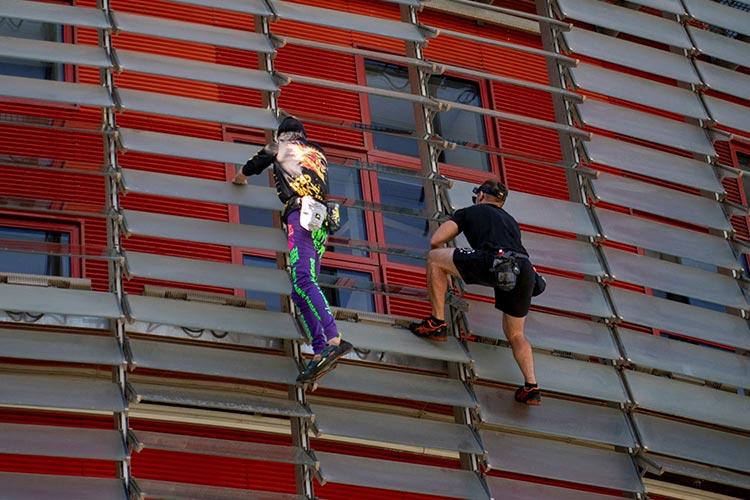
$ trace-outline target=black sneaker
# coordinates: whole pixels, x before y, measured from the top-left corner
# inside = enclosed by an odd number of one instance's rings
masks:
[[[317,371],[318,367],[321,363],[321,359],[316,360],[312,358],[307,364],[304,370],[300,373],[296,379],[297,382],[304,382],[312,379]]]
[[[535,386],[530,388],[523,386],[517,389],[515,393],[515,399],[517,402],[524,403],[528,405],[541,405],[541,392],[539,388]]]
[[[431,316],[426,318],[419,323],[411,323],[409,326],[409,330],[417,336],[422,338],[426,338],[435,341],[443,342],[448,340],[447,328],[445,321],[438,320]]]
[[[297,382],[308,382],[319,378],[333,368],[339,358],[347,354],[353,350],[353,345],[342,339],[339,345],[327,345],[321,353],[321,358],[318,360],[311,360],[308,364],[305,369],[297,378]]]

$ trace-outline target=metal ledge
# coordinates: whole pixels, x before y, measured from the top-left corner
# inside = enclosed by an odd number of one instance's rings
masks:
[[[18,359],[27,359],[62,362],[117,366],[124,364],[124,356],[114,336],[86,335],[58,332],[0,329],[0,351],[2,357]]]
[[[240,30],[223,28],[202,24],[163,19],[120,12],[114,15],[117,31],[157,37],[233,48],[261,53],[274,53],[275,49],[267,37],[263,35]]]
[[[681,418],[690,419],[714,425],[746,431],[750,430],[750,421],[747,417],[750,413],[750,398],[725,391],[634,371],[627,370],[622,373],[633,397],[635,407]]]
[[[0,453],[20,455],[30,455],[50,457],[80,458],[102,460],[123,461],[128,459],[128,454],[120,432],[116,430],[85,429],[54,426],[27,425],[0,423]]]
[[[233,332],[250,335],[291,340],[299,339],[299,334],[290,314],[250,309],[246,308],[190,301],[141,296],[128,294],[126,298],[129,319],[156,324],[173,325],[193,329],[203,329],[221,332]]]
[[[277,92],[279,89],[269,74],[265,72],[221,64],[215,64],[181,58],[169,57],[126,50],[117,50],[117,59],[120,70],[185,79],[271,92]]]
[[[126,193],[132,192],[145,194],[149,195],[235,205],[272,210],[281,211],[283,207],[273,188],[267,188],[250,185],[238,186],[226,181],[216,181],[182,176],[128,169],[121,169],[121,186]],[[239,158],[251,153],[258,148],[244,148],[230,154],[234,157]],[[198,143],[196,147],[209,149],[210,145]],[[218,141],[212,141],[218,145],[225,144],[232,147],[232,143],[222,143]],[[140,143],[138,150],[147,149],[144,144]]]
[[[329,27],[366,33],[420,43],[425,43],[425,38],[418,28],[410,24],[362,15],[348,13],[330,9],[326,9],[277,0],[273,0],[272,5],[279,18],[289,20]]]
[[[680,55],[601,34],[579,28],[574,28],[570,32],[561,34],[565,43],[574,53],[586,56],[653,74],[675,79],[682,82],[700,85],[701,81],[689,59]]]
[[[131,500],[143,500],[147,499],[156,500],[276,500],[306,500],[307,497],[297,495],[230,488],[189,484],[133,478],[130,494]]]
[[[313,467],[317,464],[309,454],[297,447],[273,445],[261,443],[208,438],[181,434],[171,434],[147,431],[130,431],[131,446],[139,453],[145,449],[149,449],[227,457],[266,461],[280,463],[303,464]]]
[[[0,56],[35,61],[45,61],[68,64],[72,64],[105,68],[111,68],[112,64],[106,52],[103,48],[78,44],[51,42],[47,41],[0,36]]]
[[[542,389],[575,396],[622,404],[627,402],[628,398],[617,371],[613,366],[558,357],[536,352],[534,358],[536,375]],[[513,357],[511,349],[470,342],[469,350],[475,362],[474,370],[477,377],[484,380],[522,386],[524,379]]]
[[[750,349],[750,330],[746,321],[738,316],[681,303],[615,287],[610,287],[609,291],[615,306],[623,321],[679,334],[717,344],[745,349]]]
[[[61,24],[93,28],[102,30],[109,29],[110,25],[103,11],[98,9],[77,7],[67,5],[51,4],[46,2],[11,0],[4,0],[0,5],[0,16],[21,19],[25,19],[44,23]]]
[[[50,408],[89,411],[121,412],[126,410],[125,400],[118,386],[111,382],[92,380],[81,377],[73,377],[57,375],[15,374],[0,373],[0,405],[7,406],[27,406],[41,408]]]
[[[122,316],[115,294],[111,293],[32,286],[0,284],[0,309],[8,311],[18,311],[41,314],[54,314],[97,317],[113,319],[121,318]]]
[[[44,499],[67,500],[129,500],[123,480],[114,479],[87,477],[60,476],[44,474],[32,474],[0,472],[0,483],[3,489],[3,495],[14,500],[37,500]]]
[[[132,369],[142,368],[195,374],[214,377],[223,377],[283,384],[294,384],[298,373],[296,363],[291,357],[214,348],[208,346],[188,345],[136,339],[129,339]]]
[[[168,386],[144,383],[128,383],[128,399],[134,403],[150,403],[199,408],[240,413],[256,413],[276,416],[295,417],[309,419],[313,418],[312,413],[300,404],[294,401],[267,397],[247,395],[226,391]]]
[[[659,454],[739,471],[746,474],[750,473],[750,437],[711,429],[665,419],[650,415],[635,413],[631,417],[640,436],[644,449],[650,452]]]
[[[319,381],[322,388],[380,396],[469,408],[475,407],[477,403],[461,381],[438,376],[433,376],[366,367],[349,364],[342,364]]]
[[[436,495],[477,500],[491,500],[477,475],[470,471],[428,466],[402,462],[375,459],[323,452],[315,453],[321,464],[321,475],[325,483],[339,484],[375,488],[383,488],[396,491]],[[382,478],[388,478],[385,483]]]
[[[627,454],[604,449],[588,447],[532,437],[496,432],[480,431],[480,435],[489,452],[488,462],[493,468],[503,471],[586,485],[639,494],[645,493],[644,487],[631,457]]]
[[[126,268],[128,276],[133,276],[161,280],[215,286],[234,289],[244,289],[286,295],[290,293],[290,287],[288,275],[285,271],[277,269],[270,269],[194,259],[182,258],[136,252],[126,252]]]
[[[284,253],[288,252],[288,244],[285,235],[281,229],[230,223],[131,210],[122,210],[123,223],[127,236],[135,234],[177,240],[198,242],[262,250],[268,250]]]
[[[337,436],[427,448],[460,452],[483,456],[484,450],[474,433],[466,425],[409,417],[337,407],[317,405],[310,407],[316,416],[315,425],[320,437]]]
[[[547,397],[543,399],[544,412],[538,412],[516,402],[512,391],[508,391],[484,386],[474,385],[480,408],[480,428],[490,428],[499,427],[504,429],[534,433],[579,441],[612,445],[632,449],[637,445],[624,413],[619,409]]]

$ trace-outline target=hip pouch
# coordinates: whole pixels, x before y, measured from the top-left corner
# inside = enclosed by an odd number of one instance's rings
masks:
[[[310,196],[302,196],[300,203],[300,225],[305,229],[312,232],[322,227],[326,220],[327,214],[327,209],[326,205],[316,200]]]
[[[327,209],[327,213],[325,221],[325,226],[329,234],[333,234],[340,229],[341,223],[340,209],[340,205],[337,201],[328,200],[326,203]]]
[[[519,273],[520,275],[520,268],[513,254],[500,250],[495,256],[490,271],[495,280],[494,286],[503,291],[510,291],[515,287]]]

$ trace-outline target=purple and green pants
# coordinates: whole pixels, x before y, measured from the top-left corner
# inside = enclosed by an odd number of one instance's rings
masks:
[[[313,352],[318,355],[324,348],[327,341],[338,337],[339,333],[327,300],[320,289],[317,280],[328,236],[324,227],[312,232],[305,229],[300,225],[300,210],[295,210],[287,216],[287,229],[290,267],[293,289],[291,295],[292,300],[301,313],[303,327],[312,344]]]

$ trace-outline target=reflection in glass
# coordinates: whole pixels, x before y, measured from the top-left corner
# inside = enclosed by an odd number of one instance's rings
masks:
[[[477,144],[486,145],[486,134],[483,117],[478,114],[460,110],[450,110],[438,113],[434,120],[435,132],[445,139],[462,144]],[[416,129],[413,106],[404,100],[387,97],[368,95],[371,121],[373,125],[399,129],[412,134]],[[478,83],[444,75],[433,75],[429,81],[429,96],[444,100],[479,107],[483,107]],[[398,65],[366,59],[365,66],[367,86],[405,93],[410,93],[407,68]],[[438,158],[440,162],[485,171],[490,171],[489,157],[485,154],[462,148],[449,151],[443,151]],[[418,145],[415,140],[389,135],[375,133],[372,140],[376,149],[413,157],[418,157]]]
[[[428,222],[420,218],[382,213],[386,241],[386,245],[415,248],[429,250],[429,229]],[[422,182],[418,179],[408,178],[380,173],[378,179],[381,203],[391,205],[413,209],[421,211],[425,209],[424,191]],[[394,262],[423,267],[425,261],[408,257],[388,255],[389,262]]]
[[[272,210],[244,206],[240,206],[239,211],[240,223],[243,224],[265,227],[274,227]],[[248,177],[248,184],[254,186],[266,188],[270,186],[269,175],[267,171],[257,175],[252,175]]]
[[[58,42],[62,42],[62,27],[54,24],[4,17],[0,17],[0,36]],[[0,57],[0,74],[30,78],[53,80],[63,80],[63,64],[25,60],[4,57]]]
[[[327,267],[321,267],[320,280],[321,288],[328,301],[330,306],[361,311],[374,312],[375,308],[373,294],[362,291],[355,291],[351,289],[371,289],[372,285],[372,276],[368,273],[345,270]],[[332,288],[332,286],[340,287],[342,288]]]
[[[265,309],[269,311],[273,311],[277,312],[281,311],[281,306],[282,300],[280,295],[267,292],[262,292],[249,290],[245,290],[245,297],[248,299],[253,299],[262,301],[265,305]],[[277,265],[274,259],[260,257],[247,255],[243,255],[243,265],[265,268],[271,268],[276,269]]]
[[[0,271],[5,272],[67,277],[71,277],[70,257],[7,251],[2,251],[0,255]],[[70,244],[70,233],[65,232],[34,229],[0,227],[0,238],[13,240],[48,243]]]
[[[356,168],[335,165],[329,162],[329,188],[331,199],[362,200],[362,191],[360,173]],[[346,208],[342,206],[340,211],[341,217],[341,229],[334,234],[338,238],[359,241],[367,240],[366,221],[365,223],[364,211],[352,208]],[[338,246],[334,251],[339,254],[345,254],[365,257],[369,255],[368,251],[350,249]]]

